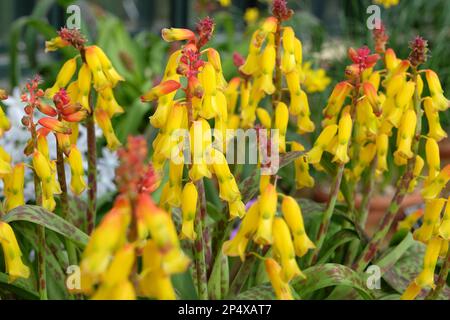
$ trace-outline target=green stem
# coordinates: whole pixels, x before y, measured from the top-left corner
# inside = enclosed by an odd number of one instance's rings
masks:
[[[47,292],[46,269],[46,245],[45,226],[37,226],[38,240],[37,265],[38,263],[38,282],[39,294],[40,300],[47,300],[48,298]],[[42,190],[40,181],[35,171],[33,171],[33,177],[35,193],[35,201],[38,206],[42,206]],[[37,137],[36,130],[34,124],[32,124],[31,129],[31,134],[34,146],[34,148],[37,148]]]
[[[436,287],[428,293],[428,295],[424,298],[427,300],[434,300],[438,298],[446,283],[450,268],[450,250],[448,250],[445,259],[444,263],[441,269],[439,274],[438,279],[436,282]]]
[[[230,286],[229,291],[227,298],[228,299],[232,298],[238,295],[248,279],[254,265],[256,257],[253,255],[249,255],[239,269]]]
[[[96,219],[97,176],[96,161],[96,153],[97,155],[96,146],[95,128],[94,119],[92,113],[87,117],[86,125],[87,127],[87,140],[88,162],[88,194],[87,221],[87,233],[91,234],[94,228]]]
[[[196,266],[197,278],[198,293],[199,299],[204,300],[208,300],[208,285],[207,287],[208,280],[207,273],[208,275],[207,258],[207,239],[204,237],[208,235],[206,227],[207,226],[203,227],[203,223],[206,222],[206,201],[204,191],[204,186],[203,181],[201,178],[196,184],[199,196],[199,204],[200,212],[196,215],[195,224],[195,230],[197,234],[197,238],[194,243],[194,254]]]
[[[330,195],[327,206],[326,211],[325,211],[317,234],[315,243],[316,247],[315,251],[310,257],[309,265],[315,264],[317,260],[328,229],[335,206],[339,192],[345,165],[346,164],[341,163],[343,164],[339,164],[335,179],[334,178],[334,183],[330,191]]]
[[[386,213],[378,227],[377,230],[372,238],[366,246],[356,262],[353,266],[353,269],[361,272],[365,269],[379,251],[381,247],[382,241],[387,235],[391,228],[392,224],[396,217],[401,207],[404,198],[408,191],[409,185],[413,177],[413,171],[417,153],[418,155],[419,144],[421,132],[421,121],[422,117],[421,102],[416,83],[414,95],[414,106],[417,118],[415,134],[412,144],[412,149],[414,156],[410,159],[408,161],[406,170],[402,177],[389,207]],[[413,70],[414,81],[417,82],[417,70]]]
[[[66,178],[64,163],[64,156],[63,152],[57,144],[56,148],[57,156],[57,163],[56,161],[58,180],[60,185],[61,191],[60,199],[61,205],[62,216],[66,221],[70,221],[68,194]],[[73,243],[69,239],[65,239],[66,248],[68,253],[69,263],[71,265],[77,265],[77,258],[76,249]]]

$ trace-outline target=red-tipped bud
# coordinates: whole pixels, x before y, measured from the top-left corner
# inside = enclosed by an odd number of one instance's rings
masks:
[[[85,119],[87,115],[87,111],[84,109],[70,114],[68,115],[63,115],[62,117],[65,121],[72,122],[79,122]]]
[[[51,118],[46,117],[39,120],[38,123],[44,127],[58,133],[67,134],[71,134],[71,128],[67,126],[62,122],[52,118]]]
[[[61,113],[63,116],[67,116],[71,114],[72,114],[84,109],[83,108],[82,105],[78,103],[74,104],[69,104],[64,107],[61,111]]]
[[[174,80],[167,80],[154,87],[140,98],[142,102],[146,102],[154,100],[160,97],[161,96],[168,94],[174,91],[179,89],[181,87],[180,83]]]
[[[51,106],[47,104],[41,103],[37,105],[38,110],[44,114],[51,117],[55,117],[57,115],[57,111]]]
[[[161,34],[163,39],[168,42],[184,40],[193,40],[195,39],[195,35],[192,31],[188,29],[178,28],[166,28],[162,29]]]

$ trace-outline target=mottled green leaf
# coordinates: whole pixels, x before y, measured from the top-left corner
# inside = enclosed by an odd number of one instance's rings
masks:
[[[358,238],[358,234],[354,230],[346,229],[342,229],[334,234],[328,239],[325,242],[321,249],[319,257],[317,264],[321,264],[325,262],[335,253],[337,248],[346,243]]]
[[[28,279],[18,278],[12,283],[9,282],[9,277],[7,274],[0,272],[0,287],[7,289],[21,298],[26,299],[39,299],[39,294],[37,293]]]
[[[292,281],[292,286],[300,297],[307,298],[315,291],[328,287],[339,286],[349,287],[355,289],[363,299],[372,299],[373,295],[367,287],[364,280],[364,276],[345,266],[338,264],[329,263],[327,264],[317,265],[304,270],[304,274],[306,275],[306,279],[299,279]]]
[[[89,238],[86,234],[62,218],[48,211],[41,207],[32,205],[23,205],[12,210],[1,219],[6,222],[21,221],[26,221],[43,226],[69,239],[79,246],[82,247],[86,246]]]
[[[425,252],[426,246],[418,241],[414,241],[414,242],[397,262],[394,266],[384,273],[383,278],[388,284],[400,294],[404,292],[407,287],[422,270],[423,264],[423,259]],[[438,299],[449,300],[450,298],[450,288],[446,285],[443,289]],[[418,296],[419,299],[423,299],[429,290],[423,290]],[[435,280],[437,280],[437,275],[435,275]]]

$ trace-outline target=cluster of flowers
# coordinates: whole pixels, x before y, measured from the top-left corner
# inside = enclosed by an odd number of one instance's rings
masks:
[[[300,85],[304,79],[302,75],[302,46],[300,40],[296,38],[292,27],[282,27],[282,22],[288,20],[293,12],[287,8],[285,1],[273,1],[273,16],[265,20],[260,28],[253,34],[247,58],[239,69],[243,82],[240,90],[242,127],[253,127],[257,116],[260,123],[266,129],[274,128],[278,130],[279,152],[284,154],[287,150],[286,145],[290,143],[292,151],[301,151],[305,148],[295,140],[286,144],[286,134],[290,114],[297,117],[297,127],[300,134],[314,131],[314,125],[311,121],[307,95]],[[276,192],[276,185],[271,183],[273,177],[263,174],[260,179],[260,196],[252,203],[243,219],[235,236],[224,244],[223,251],[227,256],[239,256],[243,261],[250,241],[266,250],[270,245],[273,250],[264,257],[266,270],[276,295],[279,299],[292,299],[289,282],[296,277],[304,277],[296,261],[296,257],[302,257],[311,249],[316,247],[305,232],[300,206],[294,198]],[[312,186],[314,182],[307,171],[306,157],[299,157],[295,162],[297,187],[301,188],[305,185]],[[272,96],[273,116],[265,109],[257,106],[265,95]],[[282,89],[283,82],[282,75],[284,75],[290,95],[289,107],[283,102]],[[277,216],[278,198],[282,198],[281,205],[282,216]]]
[[[214,129],[225,134],[228,127],[228,111],[226,93],[227,84],[223,76],[219,53],[212,48],[201,50],[211,37],[214,25],[211,19],[206,18],[197,24],[197,36],[193,31],[186,29],[163,29],[162,34],[163,39],[167,41],[175,41],[186,40],[187,42],[180,50],[176,51],[170,56],[162,82],[141,97],[144,102],[158,99],[157,109],[150,119],[151,124],[160,130],[153,143],[153,163],[156,170],[162,172],[165,162],[169,159],[169,179],[164,186],[160,204],[168,210],[182,206],[183,219],[182,236],[192,240],[196,238],[194,222],[198,196],[198,188],[195,184],[205,178],[211,178],[214,173],[219,183],[220,197],[229,204],[230,218],[241,217],[245,214],[245,207],[241,199],[241,195],[233,175],[230,170],[223,150],[226,140],[216,141],[217,148],[213,148],[210,123],[206,120],[214,119]],[[189,182],[183,186],[184,159],[178,156],[183,153],[184,138],[189,138],[190,154]],[[189,137],[182,136],[176,141],[171,135],[179,128],[189,130]],[[184,93],[184,97],[175,100],[175,96],[180,87]],[[181,78],[186,79],[186,88],[181,88]],[[174,160],[174,155],[178,157],[178,162]],[[208,60],[201,60],[205,55]]]
[[[3,208],[8,211],[24,203],[23,196],[23,180],[24,166],[23,162],[12,167],[10,155],[0,146],[0,177],[3,181],[6,199]],[[5,259],[6,271],[9,276],[10,283],[19,277],[28,278],[30,273],[29,269],[22,261],[22,254],[13,230],[10,225],[0,220],[0,241]],[[3,133],[3,130],[9,130],[9,123],[7,118],[3,116],[3,111],[0,107],[0,123],[1,121],[0,137]],[[7,96],[6,92],[0,88],[0,100],[5,100]]]
[[[62,88],[66,88],[71,101],[79,104],[90,114],[92,113],[90,100],[92,84],[97,94],[97,98],[94,110],[94,115],[96,122],[103,132],[107,142],[108,148],[115,150],[121,145],[115,134],[111,122],[111,118],[116,115],[124,112],[123,108],[117,103],[112,90],[123,78],[115,69],[110,60],[100,47],[94,45],[85,46],[86,41],[82,36],[77,29],[70,29],[62,28],[59,32],[59,36],[46,42],[46,52],[53,51],[71,45],[81,53],[65,62],[58,74],[55,84],[45,92],[46,97],[52,98],[55,93]],[[77,59],[83,60],[78,70],[78,76],[76,80],[71,81],[77,70]],[[72,127],[73,131],[78,129]]]
[[[172,274],[184,272],[188,266],[190,261],[181,249],[176,230],[170,214],[157,206],[152,199],[151,194],[158,185],[159,180],[152,166],[146,162],[147,156],[147,147],[144,137],[129,137],[127,147],[119,150],[120,164],[116,171],[116,180],[119,193],[112,208],[104,217],[92,234],[83,255],[81,263],[81,291],[95,299],[134,299],[139,296],[161,299],[175,299],[176,297],[170,278]],[[142,256],[142,263],[138,263],[138,258]]]

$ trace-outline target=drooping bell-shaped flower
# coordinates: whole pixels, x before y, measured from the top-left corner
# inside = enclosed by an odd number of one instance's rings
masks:
[[[294,278],[298,276],[305,277],[301,271],[296,261],[295,256],[294,246],[291,238],[291,234],[289,230],[288,226],[284,220],[279,217],[275,217],[273,221],[273,246],[272,246],[275,255],[280,262],[282,269],[280,274],[282,279],[287,282]]]
[[[198,192],[195,186],[191,181],[184,186],[182,193],[182,200],[181,204],[182,216],[182,227],[181,234],[182,238],[186,238],[191,240],[195,240],[196,236],[194,229],[194,222],[197,209]]]
[[[419,229],[414,232],[414,238],[419,241],[426,243],[431,239],[435,226],[439,221],[440,215],[446,201],[446,200],[442,198],[427,200],[425,204],[425,210],[423,219],[423,223]]]
[[[311,241],[306,233],[304,226],[302,213],[300,207],[295,199],[289,196],[283,197],[282,205],[281,209],[282,209],[283,216],[291,231],[294,239],[294,244],[295,252],[297,256],[301,257],[305,255],[309,249],[314,249],[315,247],[314,243]]]
[[[19,246],[13,230],[10,225],[5,222],[0,221],[0,242],[3,250],[3,254],[6,267],[6,272],[9,276],[9,282],[12,282],[19,277],[24,278],[28,278],[30,274],[29,268],[23,263],[22,258],[22,253]]]
[[[273,258],[268,258],[264,260],[265,265],[265,269],[267,273],[273,289],[278,300],[293,300],[293,298],[290,287],[288,282],[284,281],[284,279],[280,276],[282,268]]]

